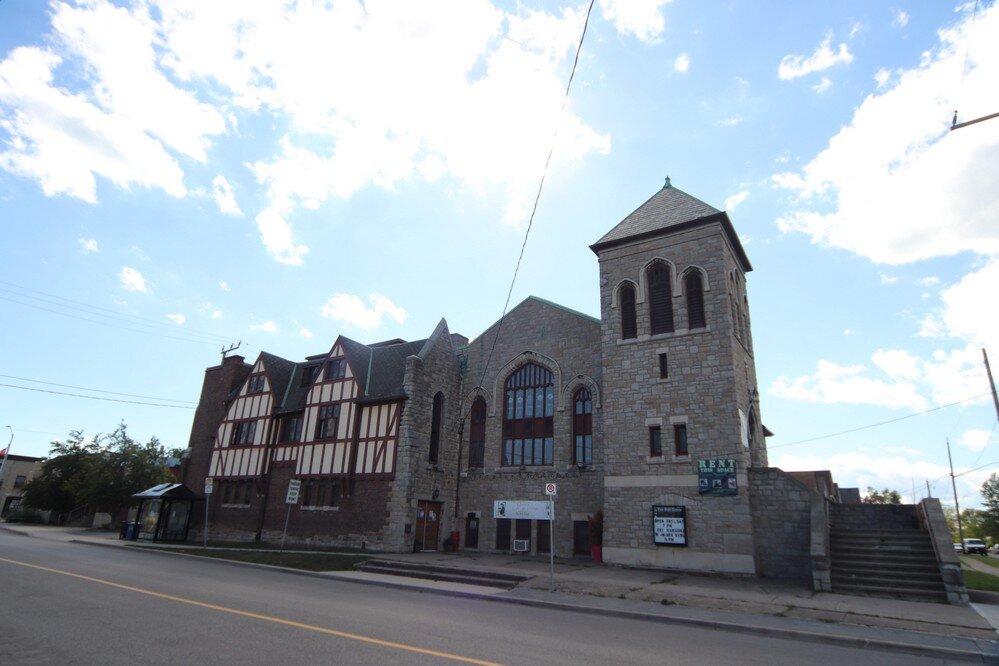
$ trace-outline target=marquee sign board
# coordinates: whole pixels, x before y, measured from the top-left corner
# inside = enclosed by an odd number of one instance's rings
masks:
[[[684,506],[653,505],[653,534],[655,546],[676,546],[683,547],[687,546],[686,516]]]
[[[527,501],[505,500],[496,500],[494,503],[494,518],[520,519],[551,520],[550,501]]]
[[[738,494],[736,475],[736,464],[734,459],[722,458],[715,458],[711,459],[702,459],[698,461],[698,485],[699,493],[715,496],[729,496]]]

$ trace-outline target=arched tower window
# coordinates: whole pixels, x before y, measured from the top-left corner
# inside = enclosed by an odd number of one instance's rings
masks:
[[[633,339],[637,337],[636,297],[634,284],[626,283],[620,288],[619,297],[621,324],[621,339]]]
[[[650,318],[650,335],[674,332],[674,324],[672,304],[672,288],[669,268],[665,263],[657,261],[647,269],[648,294]]]
[[[509,375],[505,384],[505,392],[503,430],[503,455],[502,464],[507,466],[536,465],[552,465],[554,448],[553,429],[554,397],[554,384],[552,371],[533,363],[527,363]]]
[[[741,339],[741,325],[737,302],[735,283],[734,277],[730,275],[728,294],[731,312],[733,335],[737,338]]]
[[[699,270],[689,270],[684,279],[684,288],[688,317],[688,324],[690,329],[695,329],[704,328],[706,324],[704,306],[703,280]]]
[[[484,457],[487,405],[483,398],[479,395],[473,402],[470,414],[469,449],[469,468],[482,468],[484,464]]]
[[[573,463],[579,465],[587,465],[592,464],[592,400],[590,392],[586,387],[580,387],[575,393],[574,397],[573,420],[573,438],[574,442]]]
[[[751,409],[748,417],[747,436],[747,444],[749,449],[753,449],[755,445],[755,437],[757,428],[755,410]]]
[[[434,397],[433,402],[430,441],[429,453],[428,460],[430,464],[437,464],[439,456],[440,436],[444,398],[443,393],[439,392]]]

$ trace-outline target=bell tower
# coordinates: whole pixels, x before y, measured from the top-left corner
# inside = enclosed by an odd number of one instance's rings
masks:
[[[604,560],[614,563],[736,573],[756,573],[747,468],[768,464],[760,419],[745,275],[753,269],[727,214],[673,186],[668,177],[663,187],[590,247],[598,257],[600,273],[604,472]],[[671,536],[655,535],[654,529],[666,524],[652,514],[673,517]]]

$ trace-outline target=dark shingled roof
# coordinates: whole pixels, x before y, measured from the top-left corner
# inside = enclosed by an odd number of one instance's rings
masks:
[[[673,186],[667,177],[664,187],[626,217],[590,247],[595,253],[608,248],[633,240],[655,236],[670,231],[677,231],[710,222],[716,221],[721,223],[746,271],[752,270],[750,263],[726,213]]]

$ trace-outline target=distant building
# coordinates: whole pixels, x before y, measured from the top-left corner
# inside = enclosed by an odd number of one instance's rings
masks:
[[[849,488],[840,488],[839,491],[841,504],[857,504],[861,503],[861,496],[860,489],[855,487]]]
[[[9,513],[20,508],[24,486],[40,472],[44,458],[15,455],[9,455],[2,459],[2,466],[0,466],[0,519],[7,517]]]

